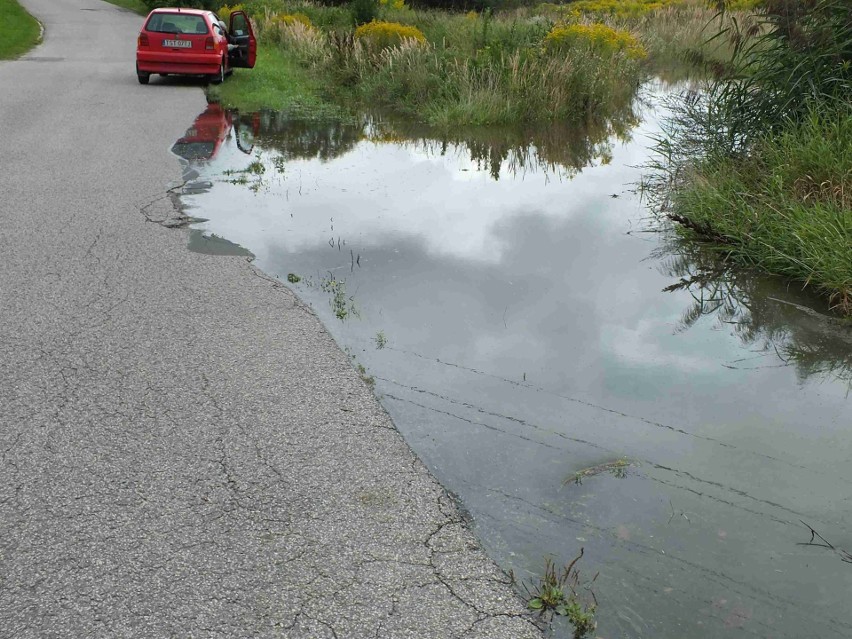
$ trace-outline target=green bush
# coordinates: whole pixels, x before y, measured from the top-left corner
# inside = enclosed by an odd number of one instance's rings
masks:
[[[352,0],[350,4],[350,10],[352,15],[352,19],[355,25],[362,25],[371,22],[377,18],[379,10],[378,0]]]

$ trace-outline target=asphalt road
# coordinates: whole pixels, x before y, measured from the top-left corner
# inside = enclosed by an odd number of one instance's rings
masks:
[[[165,190],[179,181],[180,166],[167,149],[206,104],[199,86],[138,85],[132,68],[139,17],[95,0],[22,0],[46,27],[46,41],[23,59],[0,64],[0,457],[0,637],[491,637],[502,639],[540,636],[502,574],[484,554],[451,501],[408,448],[366,386],[316,318],[288,290],[263,277],[244,258],[201,255],[186,250],[187,232],[152,222],[176,216]]]

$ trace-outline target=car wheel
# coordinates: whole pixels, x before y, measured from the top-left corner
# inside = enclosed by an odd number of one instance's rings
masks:
[[[138,82],[143,85],[148,85],[150,78],[150,73],[146,73],[139,71],[138,63],[136,69],[137,74]]]
[[[213,84],[220,84],[224,82],[225,76],[225,64],[223,59],[220,65],[219,72],[210,79]]]

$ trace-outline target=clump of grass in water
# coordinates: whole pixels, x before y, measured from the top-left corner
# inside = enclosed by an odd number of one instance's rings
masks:
[[[574,628],[574,639],[585,639],[597,628],[596,616],[597,602],[592,586],[599,575],[597,574],[587,583],[583,584],[576,565],[583,556],[585,550],[581,548],[579,555],[562,568],[558,568],[551,558],[546,558],[544,574],[531,584],[522,584],[527,594],[528,608],[537,612],[551,623],[554,616],[566,617]]]
[[[614,461],[604,463],[577,471],[574,475],[564,481],[563,485],[571,483],[582,485],[584,479],[607,472],[619,479],[626,477],[628,468],[635,464],[626,458],[620,458]]]
[[[363,365],[359,363],[356,368],[362,380],[371,388],[373,388],[375,384],[375,379],[373,376],[369,375],[366,369]]]
[[[238,185],[248,185],[250,190],[256,193],[266,185],[263,177],[266,172],[266,167],[261,160],[260,152],[255,158],[245,169],[228,169],[222,173],[229,178],[225,181],[231,184]],[[249,176],[253,177],[250,181]]]
[[[383,331],[378,331],[375,337],[374,341],[376,345],[376,349],[379,350],[383,349],[387,344],[387,338]]]
[[[322,279],[320,286],[322,291],[332,294],[329,303],[336,317],[342,321],[346,319],[351,315],[358,317],[361,316],[355,305],[353,296],[346,296],[346,289],[345,280],[338,280],[331,277]]]

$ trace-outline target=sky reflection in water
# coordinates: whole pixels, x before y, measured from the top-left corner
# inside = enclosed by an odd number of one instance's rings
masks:
[[[637,107],[635,117],[591,132],[552,126],[544,136],[528,131],[465,131],[450,139],[413,127],[372,120],[367,126],[295,122],[277,114],[231,115],[212,107],[175,149],[187,158],[188,176],[213,186],[182,196],[192,215],[209,219],[197,228],[251,250],[260,268],[284,281],[291,272],[303,278],[294,288],[317,312],[335,336],[376,379],[376,391],[410,444],[448,488],[462,497],[493,557],[522,577],[542,571],[546,554],[565,562],[585,546],[584,571],[599,576],[600,637],[852,637],[852,567],[825,550],[796,545],[810,538],[802,518],[840,547],[852,548],[852,443],[849,393],[852,365],[852,332],[811,299],[778,281],[720,267],[707,253],[647,230],[647,218],[633,189],[659,116],[650,106]],[[631,461],[623,479],[606,472],[574,482],[577,471],[621,458]],[[327,281],[342,293],[335,308]],[[345,320],[334,317],[342,298]],[[379,332],[388,343],[377,349]]]

